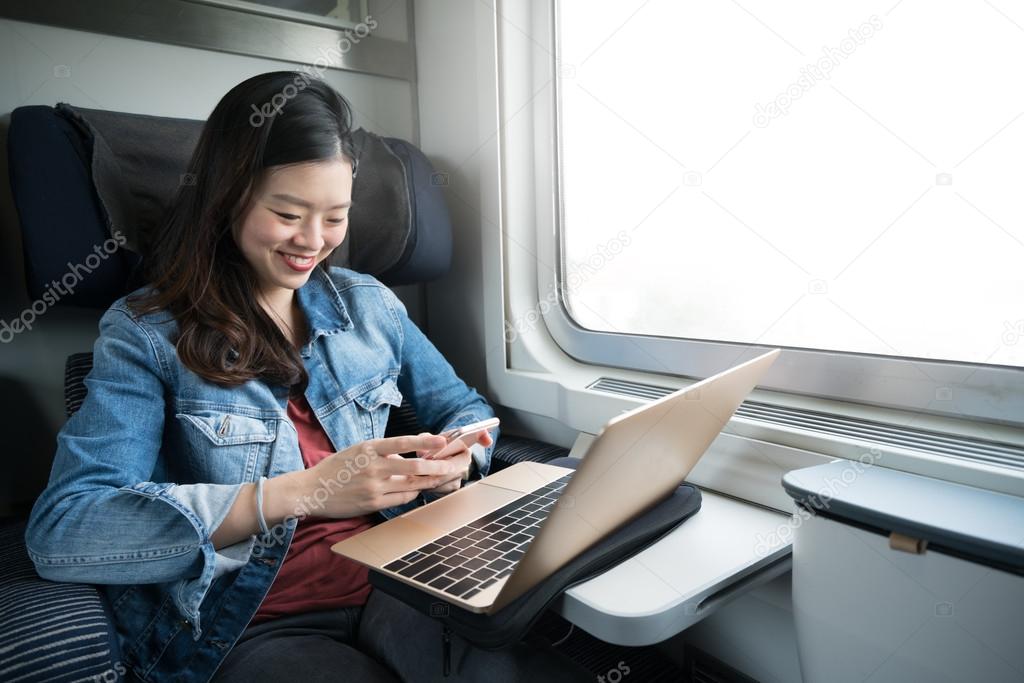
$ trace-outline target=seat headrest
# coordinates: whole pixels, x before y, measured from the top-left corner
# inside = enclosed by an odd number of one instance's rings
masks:
[[[163,220],[179,185],[190,181],[187,168],[203,127],[204,121],[87,109],[59,103],[54,107],[35,105],[12,110],[8,144],[11,189],[21,225],[27,286],[31,300],[39,299],[58,280],[71,285],[58,304],[104,308],[140,284],[131,278],[153,233],[163,228]],[[332,255],[329,262],[370,274],[390,285],[424,282],[448,272],[451,255],[451,223],[437,175],[424,154],[408,142],[393,138],[383,138],[361,129],[354,131],[358,160],[347,239]],[[116,236],[119,248],[111,246]]]

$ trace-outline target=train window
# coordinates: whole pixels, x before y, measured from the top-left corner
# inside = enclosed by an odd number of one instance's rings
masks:
[[[897,2],[679,3],[668,0],[612,3],[599,12],[585,0],[560,1],[555,28],[561,216],[562,289],[568,314],[586,330],[1015,367],[1024,366],[1024,267],[1024,206],[1018,189],[1024,186],[1024,91],[1015,87],[1024,58],[1024,11],[982,3],[968,7]]]

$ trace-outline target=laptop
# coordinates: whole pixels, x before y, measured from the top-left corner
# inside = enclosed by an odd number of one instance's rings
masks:
[[[611,532],[672,493],[685,478],[739,406],[779,355],[777,349],[608,420],[589,447],[575,470],[536,462],[517,463],[430,503],[389,520],[331,546],[335,552],[423,590],[440,599],[477,613],[495,613]]]

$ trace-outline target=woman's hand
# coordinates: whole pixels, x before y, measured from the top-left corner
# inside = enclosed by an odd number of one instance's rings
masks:
[[[430,452],[446,447],[444,437],[425,433],[415,436],[405,436],[368,440],[329,455],[313,467],[269,479],[265,491],[265,508],[271,508],[267,518],[282,518],[299,513],[334,518],[352,517],[406,503],[414,499],[421,491],[434,489],[460,476],[464,466],[462,462],[449,459],[431,460],[419,458],[404,458],[397,454],[411,451]],[[292,510],[281,510],[291,503]],[[278,483],[271,492],[271,483]]]
[[[432,460],[445,460],[454,464],[458,471],[458,475],[443,483],[440,486],[427,490],[434,494],[442,495],[456,491],[460,488],[463,480],[468,475],[472,460],[471,445],[478,444],[488,448],[493,442],[490,432],[486,430],[470,436],[465,440],[460,438],[454,440],[439,451],[435,450],[417,450],[417,457],[424,458],[428,456]],[[418,436],[423,436],[427,433],[422,433]]]

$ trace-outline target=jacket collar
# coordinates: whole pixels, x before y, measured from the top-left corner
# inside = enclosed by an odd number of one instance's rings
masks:
[[[332,334],[353,328],[353,324],[341,295],[326,269],[318,265],[313,270],[310,277],[305,284],[295,291],[299,304],[305,315],[309,329],[309,341],[302,351],[303,356],[308,355],[314,342],[319,336]]]

